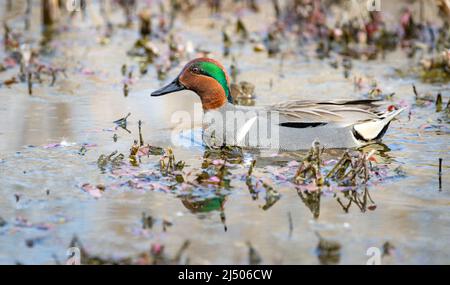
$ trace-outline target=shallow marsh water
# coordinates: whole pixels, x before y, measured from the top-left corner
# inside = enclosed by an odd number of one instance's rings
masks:
[[[109,44],[102,46],[97,41],[99,30],[76,22],[75,27],[57,36],[53,42],[58,47],[55,59],[67,63],[69,76],[59,78],[55,87],[35,86],[33,96],[28,96],[25,84],[0,87],[0,217],[7,223],[0,227],[0,263],[49,264],[65,261],[66,251],[73,236],[77,235],[89,251],[100,256],[116,258],[136,255],[149,249],[151,244],[162,243],[169,254],[174,254],[185,240],[192,242],[186,252],[191,264],[248,264],[248,240],[267,264],[320,264],[316,250],[318,242],[317,231],[324,238],[338,241],[342,246],[339,264],[365,264],[368,258],[366,252],[369,247],[382,247],[387,241],[396,248],[391,255],[383,257],[383,264],[450,264],[450,246],[449,127],[442,113],[435,113],[434,104],[416,107],[411,86],[414,82],[420,92],[441,93],[446,104],[450,97],[450,86],[422,84],[412,77],[399,78],[393,69],[408,66],[410,62],[401,51],[388,54],[384,61],[354,61],[350,79],[345,79],[341,68],[333,69],[328,62],[297,54],[286,55],[281,67],[279,58],[267,58],[266,53],[254,53],[251,45],[233,48],[240,72],[238,79],[250,81],[256,85],[257,105],[297,98],[308,99],[363,98],[369,86],[355,92],[352,76],[372,77],[386,93],[395,92],[394,101],[413,106],[411,120],[406,111],[392,124],[384,140],[387,150],[382,154],[391,170],[400,167],[404,174],[371,184],[367,190],[376,206],[361,210],[355,203],[346,212],[338,202],[348,203],[343,193],[324,193],[318,202],[320,213],[317,219],[294,189],[275,182],[274,186],[282,198],[268,209],[263,211],[264,199],[253,200],[244,181],[232,181],[233,186],[223,205],[225,226],[220,211],[194,212],[175,194],[160,190],[133,189],[124,185],[116,185],[117,179],[99,169],[96,162],[99,156],[117,150],[127,156],[134,139],[138,139],[138,119],[143,121],[142,132],[146,143],[164,147],[171,145],[172,114],[179,109],[192,112],[193,104],[199,101],[192,92],[183,92],[153,99],[148,94],[164,83],[157,80],[155,68],[150,66],[147,74],[132,85],[129,97],[123,97],[120,68],[124,63],[135,68],[134,74],[139,74],[135,61],[125,55],[137,37],[136,30],[117,29]],[[208,17],[206,9],[197,9],[189,19],[180,19],[176,29],[184,38],[207,50],[229,67],[232,60],[222,57],[221,34],[207,26],[224,20]],[[193,169],[200,167],[204,150],[201,146],[186,147],[178,146],[173,148],[177,160],[183,160]],[[281,158],[258,158],[257,171],[262,175],[271,176],[270,164],[282,165],[305,154],[301,153],[284,153]],[[106,190],[98,200],[82,190],[83,183],[107,185]],[[114,127],[113,121],[129,113],[128,128],[132,133]],[[141,218],[143,211],[157,221],[151,229],[142,230]],[[140,166],[143,171],[157,167],[159,156],[144,159]],[[246,172],[253,155],[247,153],[245,163],[234,168],[235,172]],[[443,158],[442,189],[438,185],[438,158]],[[177,75],[181,67],[171,69],[166,81]],[[85,156],[78,153],[83,144],[88,144]],[[163,232],[162,220],[170,221],[171,225]],[[9,78],[11,70],[0,74],[2,80]],[[289,216],[292,216],[292,233],[289,224]],[[115,133],[118,137],[117,143],[112,140]],[[61,146],[51,145],[63,142]],[[362,199],[364,189],[360,189]]]

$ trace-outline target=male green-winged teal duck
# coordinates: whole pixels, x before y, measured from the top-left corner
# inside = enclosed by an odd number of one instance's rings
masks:
[[[230,82],[228,74],[222,64],[210,58],[198,58],[188,62],[179,75],[168,85],[152,93],[151,96],[159,96],[183,90],[190,90],[196,93],[200,98],[204,113],[203,118],[203,142],[208,146],[220,146],[224,144],[245,147],[253,147],[265,149],[292,150],[309,149],[314,141],[318,140],[325,148],[353,148],[380,141],[387,129],[392,119],[400,113],[403,109],[386,112],[377,111],[377,100],[343,100],[321,101],[300,100],[290,101],[268,106],[242,106],[234,105],[230,90]]]

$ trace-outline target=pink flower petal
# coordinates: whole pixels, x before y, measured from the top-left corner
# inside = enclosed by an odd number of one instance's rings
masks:
[[[210,182],[219,183],[220,181],[220,180],[217,176],[213,176],[208,179]]]

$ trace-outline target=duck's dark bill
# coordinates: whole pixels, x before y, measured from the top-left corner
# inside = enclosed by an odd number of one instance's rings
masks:
[[[151,93],[151,96],[160,96],[171,93],[187,89],[183,86],[183,85],[179,83],[178,79],[175,79],[174,81],[167,85]]]

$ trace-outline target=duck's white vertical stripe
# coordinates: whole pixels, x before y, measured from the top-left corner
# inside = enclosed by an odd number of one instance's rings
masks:
[[[242,142],[245,138],[246,135],[249,131],[257,119],[256,115],[255,117],[250,118],[239,130],[237,134],[237,142],[238,144]]]

